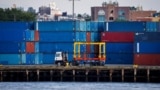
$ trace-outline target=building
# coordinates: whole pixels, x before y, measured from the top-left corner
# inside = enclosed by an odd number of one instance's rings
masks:
[[[119,3],[118,2],[114,2],[110,1],[109,3],[105,2],[102,3],[102,6],[99,6],[91,7],[91,20],[94,21],[135,21],[138,19],[136,18],[143,17],[152,17],[155,12],[156,14],[156,11],[155,10],[145,11],[141,8],[143,7],[133,8],[135,7],[125,6],[119,6]]]
[[[44,15],[45,14],[50,15],[50,7],[42,6],[40,7],[39,8],[39,13],[40,15]]]
[[[36,11],[37,10],[33,9],[33,7],[29,7],[27,11],[28,12],[32,13],[36,13]]]

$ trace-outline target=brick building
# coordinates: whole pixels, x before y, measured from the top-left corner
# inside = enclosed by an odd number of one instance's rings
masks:
[[[155,12],[156,14],[156,11],[142,11],[144,10],[137,8],[139,9],[127,6],[122,6],[124,7],[119,6],[118,2],[112,2],[106,3],[108,2],[104,2],[103,1],[102,6],[99,6],[91,7],[91,20],[94,21],[113,21],[117,20],[126,21],[136,21],[137,19],[137,17],[152,17]]]

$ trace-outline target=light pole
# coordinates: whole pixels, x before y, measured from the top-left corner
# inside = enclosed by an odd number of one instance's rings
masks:
[[[71,1],[72,1],[72,16],[73,14],[72,19],[74,19],[74,2],[75,0],[68,0]],[[78,1],[80,0],[76,0],[77,1]]]

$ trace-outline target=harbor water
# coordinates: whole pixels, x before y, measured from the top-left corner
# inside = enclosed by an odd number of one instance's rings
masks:
[[[0,88],[1,88],[0,90],[160,90],[160,84],[158,83],[119,83],[107,82],[101,83],[103,82],[4,82],[0,83]]]

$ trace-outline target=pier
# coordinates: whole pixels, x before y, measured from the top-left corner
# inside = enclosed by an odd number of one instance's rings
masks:
[[[63,66],[45,65],[26,65],[8,66],[2,66],[1,64],[0,69],[0,82],[21,82],[44,81],[64,81],[71,82],[69,81],[80,82],[153,82],[160,83],[160,66],[146,66],[128,65],[116,65],[98,66]]]

